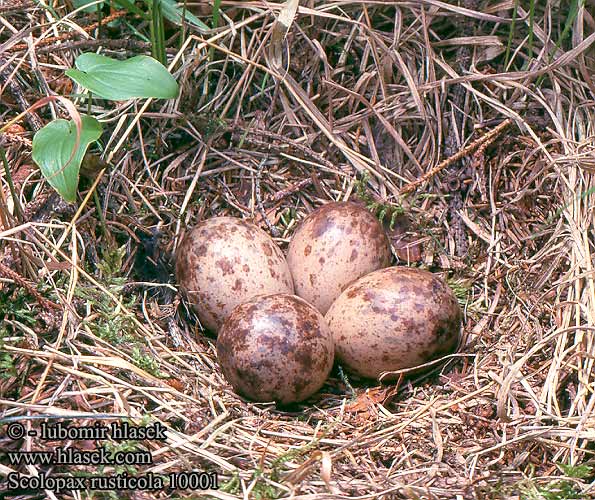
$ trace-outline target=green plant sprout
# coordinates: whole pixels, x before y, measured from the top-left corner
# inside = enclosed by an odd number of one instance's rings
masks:
[[[117,8],[123,8],[150,23],[153,58],[144,55],[121,61],[92,53],[81,54],[75,61],[76,68],[66,71],[67,75],[92,94],[110,100],[126,100],[134,98],[161,98],[168,99],[177,97],[179,90],[177,83],[165,67],[166,59],[165,50],[164,19],[178,25],[189,23],[204,33],[209,30],[208,26],[174,0],[145,0],[145,11],[130,0],[115,0],[108,2],[93,0],[73,0],[74,7],[89,11],[99,11],[107,4]],[[54,120],[35,134],[33,141],[33,159],[50,185],[68,202],[75,202],[81,162],[89,146],[97,141],[103,132],[103,125],[91,116],[76,116],[74,120]]]
[[[93,94],[105,99],[115,101],[137,98],[158,98],[169,99],[177,97],[179,90],[178,84],[166,68],[154,58],[143,55],[120,61],[93,53],[82,53],[75,61],[76,69],[67,70],[66,75]],[[32,155],[33,159],[50,185],[68,202],[75,202],[81,163],[88,147],[99,139],[103,131],[103,125],[94,117],[82,115],[78,126],[74,119],[69,121],[62,119],[52,121],[36,133],[33,139]]]

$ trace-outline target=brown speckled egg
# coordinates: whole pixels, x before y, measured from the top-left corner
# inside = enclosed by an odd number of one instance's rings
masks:
[[[311,213],[297,229],[289,245],[287,260],[294,280],[295,293],[316,307],[324,315],[332,303],[351,282],[371,272],[389,265],[391,257],[389,241],[379,220],[361,204],[352,202],[328,203]]]
[[[334,348],[331,334],[323,317],[314,307],[295,295],[278,294],[257,297],[235,308],[222,327],[217,340],[217,354],[223,373],[238,394],[259,402],[275,401],[284,404],[302,401],[316,392],[324,383],[333,365]]]
[[[382,372],[414,367],[453,352],[458,347],[462,321],[462,312],[453,291],[441,278],[427,271],[405,267],[392,267],[376,271],[360,279],[348,287],[332,305],[325,317],[333,335],[338,361],[351,371],[363,377],[378,378]]]
[[[186,234],[177,251],[176,262],[176,273],[178,284],[197,313],[203,325],[212,330],[217,331],[234,307],[257,295],[277,293],[293,293],[293,281],[285,257],[281,251],[267,234],[255,225],[234,217],[218,217],[203,221]]]

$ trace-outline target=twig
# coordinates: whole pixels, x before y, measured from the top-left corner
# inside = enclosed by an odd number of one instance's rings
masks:
[[[448,208],[447,215],[454,242],[454,252],[457,257],[462,257],[468,254],[468,241],[464,224],[460,212],[463,207],[463,202],[467,189],[465,182],[469,177],[468,164],[461,158],[452,162],[447,168],[447,180],[446,184],[448,195]],[[445,115],[451,117],[442,124],[447,132],[444,138],[444,153],[447,158],[453,156],[462,145],[467,134],[469,110],[466,106],[467,98],[467,89],[460,83],[450,90],[449,104],[450,112]],[[462,75],[469,72],[472,64],[472,53],[469,46],[462,44],[456,49],[456,61],[455,68]],[[475,36],[477,28],[470,18],[464,16],[461,22],[461,36]],[[478,0],[461,0],[462,6],[467,9],[476,10],[478,6]]]
[[[272,194],[266,197],[266,201],[275,203],[280,201],[289,196],[300,191],[306,187],[310,186],[313,182],[313,179],[310,177],[302,180],[298,182]]]
[[[8,3],[4,5],[0,5],[0,15],[4,15],[15,12],[19,13],[23,12],[28,9],[36,7],[36,3],[32,1],[25,1],[27,2],[22,2]]]
[[[11,76],[11,70],[9,65],[6,65],[2,71],[0,71],[0,87],[4,87],[5,83],[8,87],[10,92],[14,97],[22,112],[30,108],[30,106],[25,97],[24,93],[16,79]],[[42,122],[36,112],[31,111],[25,115],[25,117],[34,132],[40,130],[43,126]],[[4,65],[4,61],[0,57],[0,66]]]
[[[67,42],[60,45],[60,50],[84,49],[93,48],[100,46],[115,50],[144,51],[150,51],[151,47],[151,43],[130,39],[89,39],[85,40],[82,40]],[[56,47],[41,47],[36,53],[41,54],[53,51]]]
[[[73,38],[77,35],[81,35],[79,31],[70,31],[59,36],[49,38],[37,41],[34,44],[37,49],[44,46],[51,45],[57,42],[64,41]],[[92,23],[92,24],[82,28],[85,32],[89,33],[102,25],[107,24],[129,13],[125,10],[121,10],[115,12],[98,22]],[[23,43],[12,47],[7,51],[11,52],[28,49],[29,44]]]
[[[57,304],[45,298],[35,289],[31,283],[20,275],[11,269],[4,265],[5,264],[0,263],[0,274],[3,274],[14,281],[27,290],[28,293],[32,295],[43,309],[52,309],[61,310],[61,307]]]
[[[0,158],[2,162],[4,169],[5,175],[13,201],[15,209],[15,214],[17,219],[21,224],[23,221],[24,211],[22,207],[17,193],[15,187],[4,148],[0,145]]]
[[[255,195],[256,199],[257,207],[262,217],[270,232],[273,237],[278,237],[280,234],[279,230],[271,223],[267,216],[263,205],[261,193],[261,189],[260,184],[262,175],[262,171],[265,164],[266,160],[263,159],[260,163],[258,167],[255,182]]]
[[[6,140],[7,142],[24,146],[30,149],[32,148],[32,141],[26,137],[21,136],[17,133],[13,133],[9,131],[2,132],[1,138]]]
[[[471,143],[456,153],[440,163],[435,167],[418,179],[406,185],[400,190],[400,194],[403,195],[412,192],[428,180],[455,162],[460,160],[472,152],[477,149],[489,146],[504,130],[507,127],[512,123],[512,119],[506,119],[493,129]]]
[[[316,161],[322,165],[334,171],[337,169],[335,165],[320,154],[305,145],[299,143],[287,137],[262,129],[254,130],[238,127],[242,132],[241,140],[245,143],[249,143],[253,145],[265,148],[268,151],[275,151],[281,153],[289,153],[292,149]],[[235,138],[240,140],[240,136]]]

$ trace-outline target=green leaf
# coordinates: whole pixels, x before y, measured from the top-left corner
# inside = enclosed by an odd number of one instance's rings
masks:
[[[168,99],[177,97],[179,90],[177,82],[164,66],[152,57],[141,55],[123,61],[113,59],[93,53],[83,53],[76,59],[75,64],[78,69],[71,69],[66,71],[66,75],[93,93],[103,98],[113,100],[125,100],[133,98],[161,98]]]
[[[42,173],[52,187],[68,202],[75,202],[81,162],[90,144],[100,138],[102,131],[102,125],[94,118],[87,116],[82,116],[82,129],[78,148],[72,160],[70,159],[76,143],[77,130],[73,120],[68,121],[63,119],[54,120],[37,132],[33,139],[32,155],[33,159],[40,168]]]
[[[191,24],[204,31],[208,31],[209,27],[187,9],[184,11],[175,0],[161,0],[161,9],[164,17],[169,21],[180,26],[182,23],[182,15],[184,12],[184,18],[186,22]],[[151,0],[145,0],[148,4]]]

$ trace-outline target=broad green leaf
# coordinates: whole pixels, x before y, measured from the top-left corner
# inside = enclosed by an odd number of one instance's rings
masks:
[[[191,24],[204,31],[208,31],[209,27],[187,9],[185,10],[174,0],[161,0],[161,9],[164,17],[169,21],[180,26],[182,23],[182,15],[184,12],[184,18],[186,22]],[[148,4],[151,0],[145,0]]]
[[[66,71],[66,75],[93,93],[103,98],[113,100],[125,100],[133,98],[159,98],[168,99],[177,97],[179,89],[177,82],[164,66],[152,57],[141,55],[123,61],[113,59],[93,53],[83,53],[76,59],[75,64],[78,69],[71,69]]]
[[[75,202],[81,162],[90,144],[100,138],[102,131],[102,125],[94,118],[87,116],[82,116],[82,129],[78,149],[70,161],[76,142],[77,129],[73,120],[68,121],[63,119],[54,120],[37,132],[33,139],[32,153],[33,159],[40,168],[42,173],[52,187],[68,202]]]

